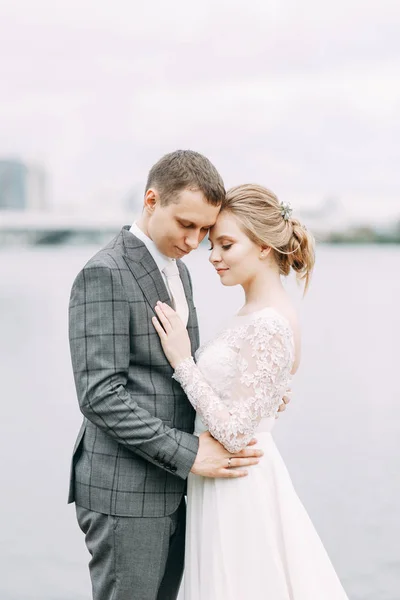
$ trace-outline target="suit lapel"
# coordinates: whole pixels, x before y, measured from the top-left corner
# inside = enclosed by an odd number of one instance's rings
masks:
[[[124,254],[128,267],[132,273],[141,289],[148,303],[153,311],[158,300],[166,303],[171,307],[171,301],[162,276],[152,256],[146,247],[144,243],[129,232],[129,228],[124,228],[122,232],[124,244]]]
[[[129,226],[125,226],[122,230],[122,251],[126,260],[127,265],[142,291],[148,303],[153,311],[156,304],[159,300],[173,307],[162,275],[159,270],[155,261],[143,242],[140,240],[129,231]],[[197,317],[195,312],[189,280],[184,266],[178,259],[177,263],[189,308],[189,317],[187,327],[192,346],[193,351],[197,350],[199,342],[198,327]]]
[[[196,351],[199,345],[199,333],[197,317],[193,301],[192,293],[188,276],[182,263],[179,259],[177,263],[184,289],[186,298],[188,303],[189,311],[189,315],[187,327],[189,335],[191,342],[193,354]]]
[[[189,281],[185,268],[180,260],[177,260],[177,264],[180,276],[183,286],[186,298],[189,304],[192,299],[192,295]]]

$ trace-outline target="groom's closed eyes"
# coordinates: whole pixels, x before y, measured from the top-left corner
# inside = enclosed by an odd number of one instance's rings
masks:
[[[186,229],[196,229],[199,227],[195,223],[188,221],[180,219],[177,219],[178,224],[182,227]],[[201,231],[208,232],[211,226],[212,225],[208,225],[200,228]]]

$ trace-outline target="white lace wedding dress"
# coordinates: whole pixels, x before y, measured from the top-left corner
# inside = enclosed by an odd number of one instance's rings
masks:
[[[184,587],[184,600],[347,600],[346,596],[324,548],[305,510],[294,489],[288,472],[271,436],[279,403],[289,385],[294,358],[294,341],[288,321],[271,307],[248,315],[234,317],[229,326],[207,344],[201,347],[196,356],[197,364],[191,359],[182,362],[175,371],[174,378],[179,381],[197,412],[195,430],[197,434],[207,430],[231,452],[241,450],[254,435],[265,454],[259,464],[249,468],[249,476],[237,479],[208,479],[190,474],[188,482],[188,503]]]

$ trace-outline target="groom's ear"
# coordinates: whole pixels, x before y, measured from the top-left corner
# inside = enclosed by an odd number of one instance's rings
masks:
[[[146,192],[145,194],[144,201],[144,207],[146,211],[150,214],[152,214],[153,213],[156,206],[159,201],[159,195],[157,191],[153,188],[149,188]]]

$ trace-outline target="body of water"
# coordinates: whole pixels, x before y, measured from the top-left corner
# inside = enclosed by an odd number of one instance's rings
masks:
[[[319,247],[316,272],[304,302],[292,281],[288,284],[300,308],[303,328],[303,363],[294,381],[292,403],[279,420],[273,434],[299,493],[326,547],[351,600],[400,600],[400,475],[399,470],[400,411],[399,358],[400,310],[400,247]],[[1,600],[88,600],[91,596],[87,564],[89,557],[76,521],[74,507],[66,504],[70,457],[81,420],[75,393],[68,347],[67,312],[70,288],[76,273],[97,249],[90,247],[47,247],[0,250],[0,354],[2,421],[1,444],[2,474],[2,527],[0,595]],[[200,249],[187,258],[193,280],[203,342],[243,303],[240,288],[224,288],[207,261],[206,249]]]

